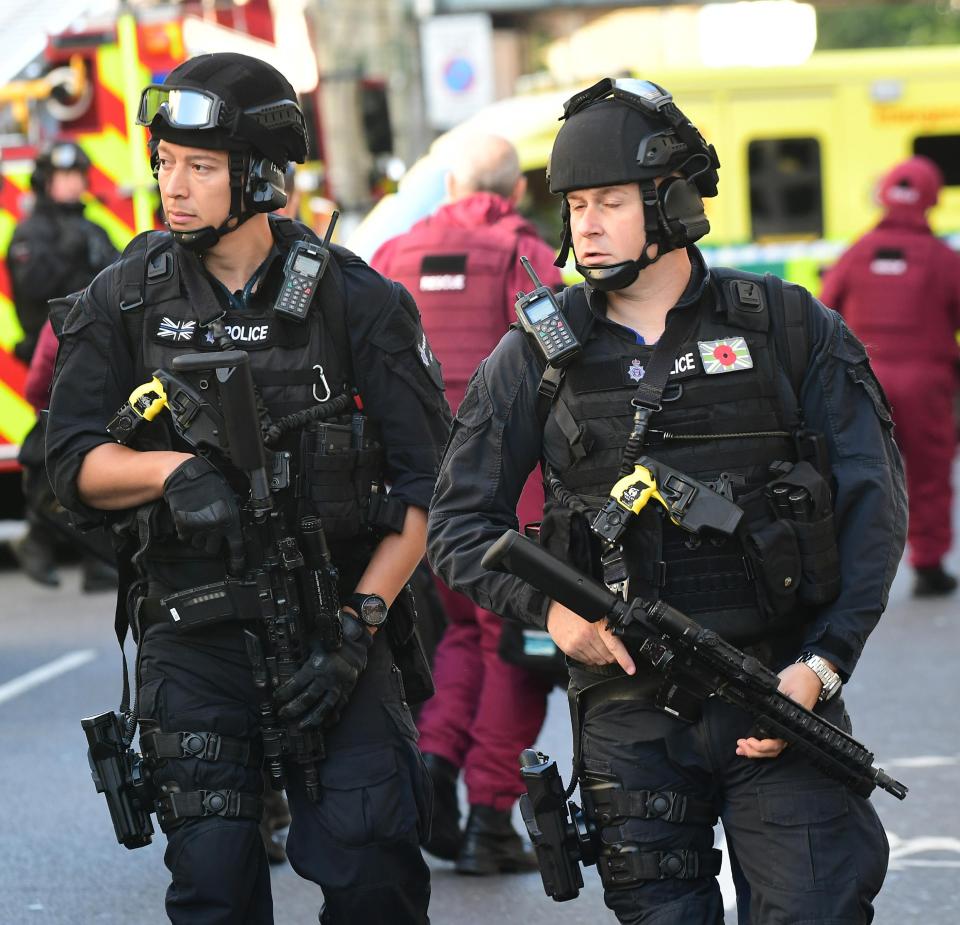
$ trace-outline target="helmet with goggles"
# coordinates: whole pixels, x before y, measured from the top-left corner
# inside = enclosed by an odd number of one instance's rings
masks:
[[[173,233],[180,243],[194,250],[204,250],[257,213],[273,211],[286,203],[282,173],[290,161],[303,162],[307,155],[307,136],[304,118],[293,87],[277,69],[262,60],[236,53],[217,53],[197,56],[176,67],[161,84],[147,86],[141,95],[136,122],[149,128],[156,171],[156,144],[161,141],[184,146],[226,151],[229,155],[231,198],[230,214],[219,228],[206,227],[197,231]]]
[[[56,141],[49,145],[37,156],[30,181],[33,191],[40,196],[46,195],[48,184],[54,172],[59,170],[68,171],[77,171],[86,175],[91,167],[90,158],[79,145],[71,141]]]
[[[638,183],[643,204],[647,244],[639,258],[607,267],[588,267],[577,264],[577,270],[597,288],[609,291],[631,285],[641,270],[664,254],[700,239],[709,229],[701,198],[717,195],[719,161],[715,151],[673,101],[670,92],[648,80],[606,78],[569,99],[564,105],[563,121],[548,162],[547,175],[550,192],[564,194],[575,190]],[[572,243],[569,210],[565,197],[562,209],[564,235],[556,265],[564,265]]]

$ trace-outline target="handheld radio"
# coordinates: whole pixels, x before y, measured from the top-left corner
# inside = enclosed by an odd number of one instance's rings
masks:
[[[571,330],[551,289],[544,286],[527,258],[521,255],[520,261],[536,287],[528,294],[518,292],[515,308],[520,326],[532,335],[547,363],[555,367],[562,367],[580,352],[581,345]]]
[[[307,314],[310,304],[330,259],[329,243],[339,215],[339,211],[334,211],[329,222],[323,241],[319,244],[304,240],[297,241],[290,250],[284,268],[284,276],[280,291],[274,305],[274,311],[297,322],[303,322]]]

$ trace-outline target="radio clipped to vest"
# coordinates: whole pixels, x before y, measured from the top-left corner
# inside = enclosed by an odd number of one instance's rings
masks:
[[[526,256],[521,256],[520,261],[536,287],[527,294],[518,292],[515,308],[520,326],[533,337],[547,364],[553,367],[563,367],[581,352],[582,347],[569,325],[552,290],[542,283]]]
[[[299,240],[291,247],[284,266],[284,276],[280,291],[274,305],[274,312],[298,322],[304,322],[312,300],[330,260],[329,244],[339,215],[339,211],[334,211],[329,222],[323,241],[319,244],[306,240]]]

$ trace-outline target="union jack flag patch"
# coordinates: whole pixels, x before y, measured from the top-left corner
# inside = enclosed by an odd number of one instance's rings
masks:
[[[168,317],[164,316],[161,321],[157,332],[157,336],[175,341],[188,341],[192,339],[194,335],[197,323],[195,320],[175,321]]]

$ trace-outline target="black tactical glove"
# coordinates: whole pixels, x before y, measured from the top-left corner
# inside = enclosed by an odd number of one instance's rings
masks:
[[[234,491],[220,472],[207,460],[201,457],[193,457],[176,468],[167,478],[163,487],[163,496],[171,512],[178,537],[198,549],[214,554],[219,553],[225,540],[229,553],[229,569],[232,574],[241,574],[244,563],[243,541],[238,500]]]
[[[327,651],[321,646],[316,646],[307,661],[294,676],[276,690],[275,696],[278,701],[285,704],[279,711],[279,718],[288,721],[299,719],[298,727],[303,730],[314,729],[335,724],[348,701],[367,662],[367,653],[373,642],[373,637],[359,620],[341,611],[342,645],[337,651]]]

